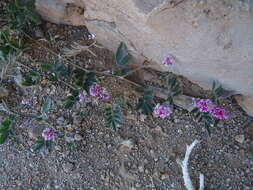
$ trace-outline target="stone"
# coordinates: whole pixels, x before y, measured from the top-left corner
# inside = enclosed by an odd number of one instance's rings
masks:
[[[58,125],[62,125],[66,122],[65,121],[64,117],[60,117],[58,118],[57,118],[56,122]]]
[[[249,95],[239,95],[235,97],[235,98],[237,102],[244,110],[247,114],[253,117],[253,94]]]
[[[214,80],[218,81],[225,89],[235,91],[240,94],[253,96],[253,40],[252,36],[253,30],[253,1],[247,0],[211,0],[199,1],[191,0],[185,1],[177,0],[173,1],[165,0],[77,0],[37,0],[36,5],[38,12],[46,19],[55,23],[61,24],[86,25],[91,33],[95,34],[97,41],[114,52],[121,41],[125,42],[131,54],[140,62],[144,60],[150,60],[150,67],[162,71],[170,71],[176,74],[184,76],[192,81],[197,83],[206,89],[210,89],[211,85]],[[175,61],[173,65],[166,67],[161,64],[167,55],[171,55]],[[246,106],[252,116],[253,107]]]
[[[0,87],[0,98],[4,98],[8,96],[9,95],[9,91],[5,88],[4,87]]]
[[[253,121],[252,121],[245,127],[244,132],[245,137],[251,141],[253,141]]]
[[[74,138],[76,142],[77,141],[80,141],[84,138],[79,134],[75,134]]]
[[[62,166],[64,171],[67,173],[71,172],[73,170],[74,166],[74,164],[67,162],[69,163],[64,163]]]
[[[235,135],[235,140],[240,143],[242,144],[244,142],[245,138],[245,136],[243,135],[237,135],[236,137]]]
[[[144,167],[143,166],[139,166],[138,169],[140,173],[143,173],[144,171]]]

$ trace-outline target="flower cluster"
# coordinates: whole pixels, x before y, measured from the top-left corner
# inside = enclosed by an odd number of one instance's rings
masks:
[[[217,106],[216,106],[210,111],[212,112],[210,112],[212,116],[220,120],[223,120],[228,119],[228,114],[227,110],[224,109],[224,108]]]
[[[85,102],[86,103],[91,102],[91,97],[88,95],[84,93],[80,93],[79,96],[79,102]]]
[[[201,111],[199,112],[209,113],[215,118],[216,118],[220,120],[224,120],[228,118],[228,114],[227,110],[226,110],[223,108],[216,105],[209,99],[194,99],[194,105]]]
[[[170,107],[159,104],[157,104],[154,110],[154,115],[157,116],[161,118],[165,118],[169,116],[172,112],[172,111]]]
[[[91,40],[95,39],[95,35],[93,34],[88,34],[88,39]]]
[[[170,55],[168,55],[164,60],[162,63],[162,65],[166,66],[170,66],[174,64],[175,63],[174,58]]]
[[[210,112],[214,106],[213,102],[211,100],[207,99],[200,99],[196,101],[196,105],[199,109],[201,112],[206,112],[204,113],[209,112]]]
[[[42,136],[45,141],[47,141],[52,140],[56,138],[57,134],[54,129],[50,128],[45,128],[42,133]]]
[[[26,99],[22,99],[21,104],[31,106],[33,104],[32,100]]]
[[[109,95],[107,91],[103,88],[100,86],[96,84],[94,85],[92,85],[89,90],[89,94],[94,97],[96,97],[102,100],[107,100],[109,99]]]

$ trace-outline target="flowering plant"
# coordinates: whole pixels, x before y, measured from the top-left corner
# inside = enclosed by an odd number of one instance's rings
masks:
[[[217,125],[218,121],[220,120],[224,120],[228,118],[228,111],[227,111],[223,108],[219,106],[218,106],[209,99],[205,99],[193,98],[193,104],[195,107],[192,111],[198,121],[204,121],[204,125],[210,135],[210,127],[213,126]]]
[[[169,115],[173,112],[172,111],[170,107],[165,105],[157,104],[155,108],[154,109],[154,115],[163,119],[169,116],[171,116]]]

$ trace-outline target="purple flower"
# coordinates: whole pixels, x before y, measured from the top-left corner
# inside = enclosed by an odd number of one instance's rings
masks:
[[[198,107],[201,112],[210,112],[214,106],[213,102],[209,99],[196,99],[195,101],[195,105]]]
[[[98,97],[102,100],[108,100],[110,97],[107,91],[103,90],[103,91]]]
[[[228,118],[228,111],[221,107],[217,106],[215,106],[215,108],[214,106],[210,112],[212,116],[220,120],[224,120]]]
[[[164,60],[162,63],[162,65],[166,66],[170,66],[174,64],[175,64],[175,62],[174,58],[170,55],[168,55]]]
[[[80,93],[79,96],[79,102],[87,102],[85,103],[90,102],[91,102],[91,97],[87,95],[83,94],[85,93]]]
[[[155,115],[160,117],[161,118],[165,118],[169,116],[172,112],[171,108],[167,106],[162,106],[164,105],[157,104],[154,110],[154,113]]]
[[[95,38],[95,35],[93,34],[88,34],[88,39],[91,40]]]
[[[98,86],[100,85],[94,84],[96,85],[92,85],[89,90],[89,94],[92,96],[96,97],[100,94],[101,94],[103,90],[102,87]]]
[[[54,129],[50,128],[45,128],[42,133],[42,136],[45,141],[47,141],[52,140],[56,138],[57,134]]]
[[[89,94],[94,97],[98,97],[100,99],[105,100],[109,99],[109,95],[107,91],[100,86],[96,84],[94,85],[92,85],[89,90]]]
[[[25,105],[32,106],[33,103],[32,100],[26,99],[22,99],[21,104]]]

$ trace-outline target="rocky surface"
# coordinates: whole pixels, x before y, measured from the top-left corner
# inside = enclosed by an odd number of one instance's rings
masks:
[[[253,50],[252,46],[253,42],[252,36],[253,28],[253,3],[249,0],[186,0],[169,1],[165,0],[100,0],[96,1],[92,0],[37,0],[37,8],[41,15],[45,18],[56,23],[64,23],[78,25],[86,25],[92,33],[96,34],[97,40],[110,49],[115,50],[120,41],[124,41],[132,53],[140,60],[147,59],[153,62],[152,67],[164,71],[170,70],[178,74],[182,75],[206,88],[210,87],[213,80],[220,82],[226,89],[235,91],[240,94],[247,95],[247,100],[244,99],[239,101],[240,104],[247,104],[248,113],[252,115],[253,109],[252,105],[248,106],[248,102],[253,100]],[[167,68],[160,65],[160,64],[168,54],[174,56],[176,63],[171,67]]]
[[[17,114],[17,121],[15,127],[15,135],[8,138],[5,144],[0,145],[0,189],[20,189],[31,190],[36,189],[49,190],[53,189],[66,190],[78,189],[84,190],[183,190],[184,188],[181,169],[176,160],[183,157],[186,149],[185,145],[190,143],[195,139],[201,140],[192,153],[189,168],[193,182],[197,187],[198,175],[201,171],[205,176],[206,184],[205,190],[251,190],[253,186],[252,180],[253,176],[253,126],[252,119],[245,114],[235,102],[233,97],[222,101],[222,105],[229,111],[229,119],[219,123],[217,127],[211,127],[212,135],[208,136],[203,124],[196,121],[192,114],[179,108],[175,109],[170,117],[163,119],[148,117],[135,110],[138,98],[133,86],[125,81],[120,80],[114,76],[98,76],[99,84],[106,88],[111,97],[107,102],[77,103],[72,110],[63,109],[63,105],[70,92],[70,87],[61,81],[53,82],[49,80],[48,73],[41,69],[41,63],[52,63],[57,60],[63,49],[75,42],[85,45],[91,45],[93,41],[87,39],[87,31],[85,27],[74,27],[44,23],[41,29],[36,29],[35,34],[39,36],[39,41],[30,40],[29,45],[30,49],[24,52],[17,61],[23,64],[18,66],[22,73],[27,73],[31,68],[41,72],[39,84],[27,89],[23,92],[14,80],[18,62],[8,64],[8,68],[0,85],[7,90],[9,95],[0,99],[1,104],[5,103],[9,109]],[[88,52],[83,52],[79,55],[63,62],[71,68],[69,63],[73,63],[83,68],[100,71],[110,71],[116,66],[113,54],[105,48],[91,47],[97,56],[93,56]],[[107,126],[105,120],[105,107],[116,102],[118,98],[124,96],[129,105],[122,111],[123,123],[116,132]],[[31,147],[35,146],[35,138],[40,136],[42,129],[47,126],[53,127],[60,134],[65,134],[65,138],[56,138],[52,151],[44,148],[37,152],[32,152]],[[41,112],[41,107],[48,97],[52,98],[53,105],[48,114],[48,119],[42,123],[31,122],[31,117],[38,116]],[[158,76],[159,83],[155,75],[148,76],[154,78],[150,82],[155,82],[162,86],[166,78],[170,73],[155,72]],[[1,108],[0,115],[0,122],[9,115]],[[31,100],[31,105],[20,104],[23,98]],[[66,77],[64,81],[73,85],[73,81]],[[155,99],[155,104],[163,101],[159,99]],[[192,88],[187,83],[183,88]],[[149,73],[154,73],[151,69]]]

